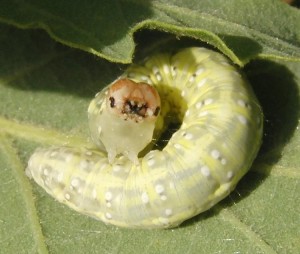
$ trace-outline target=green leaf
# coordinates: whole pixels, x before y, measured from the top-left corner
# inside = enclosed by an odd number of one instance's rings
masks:
[[[297,253],[300,248],[300,231],[299,222],[300,204],[299,200],[300,184],[300,156],[299,112],[300,64],[276,62],[268,60],[256,60],[246,66],[245,72],[262,104],[265,115],[265,135],[262,149],[251,171],[245,176],[231,195],[212,209],[186,222],[178,228],[170,230],[135,230],[119,228],[105,225],[101,222],[82,215],[57,202],[42,189],[26,177],[24,171],[29,157],[36,147],[69,144],[75,146],[88,143],[87,115],[86,113],[89,102],[96,92],[113,80],[121,73],[123,67],[61,45],[54,42],[44,33],[40,31],[17,30],[11,27],[0,25],[0,198],[0,251],[7,254],[30,253],[78,254],[83,253]],[[147,41],[157,33],[142,34],[143,40]]]
[[[177,0],[167,1],[161,0],[153,1],[147,0],[139,1],[135,0],[103,1],[72,1],[71,5],[69,1],[35,0],[19,1],[4,0],[0,1],[0,20],[7,23],[16,25],[23,28],[43,28],[56,40],[69,46],[81,49],[114,62],[127,63],[131,62],[134,50],[133,34],[138,30],[147,29],[169,32],[179,37],[186,36],[203,41],[217,48],[238,64],[242,66],[250,60],[257,57],[300,60],[300,32],[299,28],[300,18],[299,11],[277,0],[249,0],[245,1],[239,0],[204,0],[200,1],[196,0],[181,1]]]

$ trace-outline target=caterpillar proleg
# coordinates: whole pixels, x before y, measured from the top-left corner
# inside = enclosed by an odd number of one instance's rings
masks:
[[[88,111],[91,136],[99,150],[91,150],[86,148],[58,147],[39,149],[31,156],[26,172],[31,177],[53,197],[79,212],[93,217],[106,223],[124,227],[137,228],[169,228],[177,226],[186,220],[208,209],[225,197],[233,190],[240,179],[250,168],[257,154],[261,143],[263,124],[263,115],[259,104],[250,86],[224,56],[211,50],[196,47],[181,50],[175,54],[163,53],[149,57],[143,64],[130,66],[120,78],[97,95],[90,104]],[[175,114],[182,122],[180,128],[175,132],[162,150],[153,149],[138,158],[138,154],[151,140],[153,132],[155,137],[159,137],[161,133],[166,127],[166,114]]]

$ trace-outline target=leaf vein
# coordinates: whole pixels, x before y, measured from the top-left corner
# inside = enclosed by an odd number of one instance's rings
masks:
[[[15,149],[12,145],[11,141],[2,135],[0,135],[0,140],[3,142],[0,142],[0,147],[4,152],[8,158],[12,166],[13,172],[22,192],[23,197],[26,209],[27,216],[30,222],[31,227],[33,232],[33,236],[37,245],[37,249],[39,253],[46,254],[48,253],[47,247],[45,241],[42,231],[35,205],[32,193],[32,189],[30,184],[24,173],[23,166],[20,160],[17,155],[17,151]]]
[[[231,212],[227,209],[222,209],[220,212],[221,217],[224,221],[229,223],[230,224],[235,228],[241,232],[252,242],[262,249],[264,253],[275,254],[277,253],[265,240],[261,238],[262,237],[256,233],[258,232],[253,231],[250,227],[240,220]]]

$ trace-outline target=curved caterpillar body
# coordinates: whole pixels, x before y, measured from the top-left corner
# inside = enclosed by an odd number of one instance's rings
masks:
[[[51,195],[79,212],[118,226],[137,228],[165,228],[174,227],[186,220],[208,209],[225,197],[232,191],[239,180],[249,169],[260,147],[262,134],[262,112],[256,97],[247,83],[225,57],[220,54],[204,48],[187,48],[175,54],[158,54],[148,59],[141,65],[132,65],[121,78],[149,84],[157,89],[161,98],[161,106],[159,119],[155,124],[154,136],[158,137],[164,128],[167,114],[176,114],[182,122],[181,126],[173,135],[163,150],[152,150],[137,160],[137,154],[142,147],[131,149],[142,140],[138,135],[133,138],[127,149],[125,145],[121,151],[113,151],[109,159],[105,151],[82,148],[60,147],[37,150],[29,160],[27,174],[31,177]],[[89,121],[93,140],[99,147],[112,148],[118,139],[122,141],[122,137],[111,134],[112,141],[103,141],[103,128],[98,129],[102,122],[98,117],[116,103],[104,103],[109,93],[108,88],[96,95],[89,108]],[[137,124],[135,131],[136,135],[151,127],[153,123],[142,125]],[[134,102],[127,106],[136,113],[143,108],[141,103],[136,110]],[[151,115],[160,104],[153,104]],[[111,126],[111,119],[109,115],[105,124]],[[114,158],[119,152],[124,154]],[[124,128],[128,128],[125,123],[123,118]]]

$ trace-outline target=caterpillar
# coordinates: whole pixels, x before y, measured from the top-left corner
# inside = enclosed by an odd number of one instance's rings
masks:
[[[89,122],[92,139],[98,147],[97,149],[66,147],[38,148],[29,159],[26,174],[56,199],[81,213],[113,225],[132,228],[170,228],[178,226],[184,221],[210,208],[229,194],[251,166],[261,145],[263,124],[263,114],[258,101],[250,86],[226,57],[221,54],[205,48],[192,47],[179,50],[175,53],[160,53],[150,57],[141,64],[132,64],[119,79],[97,94],[90,104],[88,111]],[[169,121],[168,115],[175,115],[181,124],[179,128],[171,137],[166,146],[157,150],[150,139],[158,139],[167,128]]]

